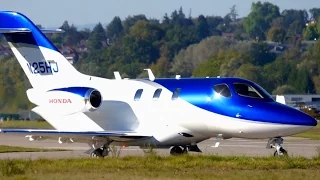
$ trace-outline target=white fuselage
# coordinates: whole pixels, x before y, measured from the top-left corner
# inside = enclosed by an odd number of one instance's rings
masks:
[[[94,112],[85,113],[86,118],[68,119],[60,122],[56,121],[55,123],[64,123],[60,126],[70,127],[71,123],[74,130],[84,130],[97,131],[106,130],[135,131],[141,134],[149,134],[154,137],[153,142],[159,145],[184,144],[196,143],[212,137],[216,137],[220,134],[224,138],[238,137],[247,138],[266,138],[291,135],[309,129],[309,126],[288,125],[282,124],[268,123],[245,120],[234,117],[225,116],[207,111],[197,107],[181,99],[171,100],[172,92],[158,84],[147,80],[112,80],[85,76],[81,83],[82,85],[94,88],[100,91],[103,98],[103,104]],[[154,93],[158,88],[162,89],[160,97],[154,101],[153,97]],[[133,100],[138,89],[143,89],[141,97],[138,101]],[[134,142],[126,142],[125,145],[142,145],[146,143],[145,141],[138,141]],[[178,133],[188,133],[194,137],[184,137]]]

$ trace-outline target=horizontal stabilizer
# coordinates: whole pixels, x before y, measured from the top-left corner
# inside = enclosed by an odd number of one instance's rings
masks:
[[[40,29],[42,33],[48,34],[49,33],[64,33],[65,31],[61,29]]]
[[[0,33],[26,33],[31,32],[31,30],[27,28],[0,28]]]
[[[30,29],[26,28],[0,28],[0,33],[30,33],[31,31]],[[49,33],[62,33],[65,31],[61,29],[40,29],[42,33],[48,34]]]

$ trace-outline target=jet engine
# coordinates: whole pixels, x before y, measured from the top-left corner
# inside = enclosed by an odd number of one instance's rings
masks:
[[[43,93],[40,93],[33,89],[29,89],[27,92],[28,97],[30,101],[42,107],[46,107],[48,110],[65,114],[68,114],[80,112],[93,112],[97,110],[101,106],[102,102],[102,98],[101,93],[97,90],[93,88],[85,87],[68,87],[66,88],[62,88],[50,90]]]

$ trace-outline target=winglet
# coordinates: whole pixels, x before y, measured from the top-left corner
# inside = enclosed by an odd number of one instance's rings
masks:
[[[116,80],[121,80],[122,79],[120,73],[117,71],[115,71],[114,74]]]
[[[276,95],[276,102],[286,105],[285,98],[283,95]]]
[[[148,72],[149,80],[154,81],[155,79],[155,77],[151,69],[143,69],[146,70]]]

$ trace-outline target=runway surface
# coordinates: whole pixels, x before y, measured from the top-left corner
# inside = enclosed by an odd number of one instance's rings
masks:
[[[0,145],[18,146],[25,147],[66,149],[69,151],[49,152],[32,152],[10,153],[0,153],[0,159],[17,158],[35,159],[42,158],[76,158],[87,157],[90,155],[83,153],[90,148],[87,144],[74,143],[70,144],[59,144],[58,141],[48,140],[31,142],[23,136],[19,135],[0,134]],[[203,151],[203,154],[226,155],[249,156],[272,156],[274,151],[273,149],[266,149],[267,139],[255,140],[232,138],[233,139],[223,140],[218,148],[210,147],[215,145],[215,139],[206,140],[198,144],[199,148]],[[284,147],[288,152],[290,156],[300,156],[310,158],[316,155],[319,150],[320,154],[320,141],[301,138],[286,137],[284,140]],[[129,147],[120,149],[120,156],[133,155],[143,156],[144,152],[138,147]],[[160,149],[156,150],[159,155],[169,155],[169,149]]]

